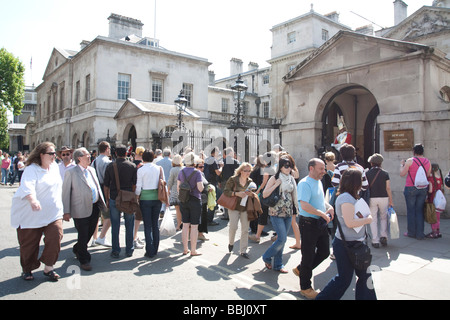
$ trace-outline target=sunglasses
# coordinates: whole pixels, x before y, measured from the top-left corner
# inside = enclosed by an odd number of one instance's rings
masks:
[[[291,168],[291,165],[288,163],[284,164],[283,167],[287,169],[287,168]]]
[[[62,153],[61,156],[66,157],[64,156],[69,156],[72,154],[70,153]]]
[[[196,168],[204,168],[204,166],[199,166]]]
[[[243,170],[243,172],[247,172],[247,173],[252,171],[250,170]]]
[[[44,154],[52,155],[50,156],[55,156],[56,154],[56,152],[47,152]]]

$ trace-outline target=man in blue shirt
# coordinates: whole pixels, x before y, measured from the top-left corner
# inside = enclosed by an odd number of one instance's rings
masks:
[[[309,161],[308,166],[309,174],[300,181],[297,187],[300,217],[299,226],[301,237],[301,245],[302,259],[300,265],[293,269],[293,272],[300,277],[300,293],[308,299],[314,299],[318,293],[311,287],[312,270],[316,267],[329,256],[329,238],[327,230],[327,224],[334,218],[334,210],[332,206],[325,202],[323,188],[321,180],[326,173],[324,162],[320,159],[314,158]]]

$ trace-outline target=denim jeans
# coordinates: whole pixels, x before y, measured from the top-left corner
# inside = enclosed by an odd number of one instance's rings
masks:
[[[274,258],[273,265],[273,270],[279,270],[285,267],[282,262],[282,255],[285,244],[287,239],[287,235],[289,231],[291,225],[292,217],[282,217],[270,216],[270,220],[274,229],[277,234],[277,238],[262,256],[264,262],[271,263],[272,257]]]
[[[158,251],[160,239],[159,226],[158,222],[159,220],[159,216],[162,206],[161,201],[157,200],[140,200],[140,206],[143,218],[145,239],[146,243],[146,253],[150,258],[156,255]],[[164,213],[169,215],[169,212]]]
[[[2,177],[1,178],[1,183],[7,184],[8,180],[9,170],[9,168],[1,168]]]
[[[120,253],[120,244],[119,240],[120,224],[120,214],[121,212],[117,209],[115,204],[115,200],[110,199],[109,202],[110,214],[111,226],[112,248],[112,252],[116,253]],[[126,232],[125,236],[126,244],[126,254],[131,255],[134,250],[133,242],[134,226],[134,214],[130,214],[124,213],[125,226]]]
[[[370,278],[371,274],[369,270],[355,270],[349,258],[343,241],[335,237],[333,241],[333,252],[335,256],[338,274],[332,279],[329,282],[321,292],[317,295],[316,300],[340,300],[352,282],[353,276],[353,272],[355,271],[357,278],[355,292],[355,300],[375,300],[377,299],[373,284]]]
[[[420,189],[412,186],[410,187],[405,187],[404,192],[407,210],[407,231],[409,237],[414,237],[418,239],[424,239],[424,219],[423,210],[425,201],[427,196],[427,192],[428,188]]]

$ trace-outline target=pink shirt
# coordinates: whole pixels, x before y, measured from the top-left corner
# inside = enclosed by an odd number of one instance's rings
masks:
[[[9,158],[7,159],[3,159],[2,162],[2,169],[9,169],[11,163],[11,159]]]
[[[420,161],[424,167],[425,171],[425,173],[427,173],[431,165],[428,159],[427,158],[423,158],[413,157],[413,162],[409,168],[408,173],[406,178],[406,182],[405,186],[408,187],[414,186],[414,179],[416,175],[418,168],[421,166]]]

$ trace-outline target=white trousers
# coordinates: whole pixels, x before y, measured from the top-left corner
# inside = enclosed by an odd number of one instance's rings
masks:
[[[372,243],[379,243],[380,237],[387,237],[388,207],[389,201],[389,197],[384,197],[380,198],[370,198],[370,208],[371,214],[373,219],[370,225],[372,236]],[[378,232],[378,213],[379,211],[380,225],[380,232]]]

